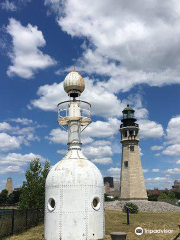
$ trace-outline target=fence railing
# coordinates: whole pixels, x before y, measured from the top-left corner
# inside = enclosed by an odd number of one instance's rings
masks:
[[[44,220],[44,208],[38,208],[36,209],[19,210],[15,209],[1,209],[0,212],[0,239],[7,237],[11,235],[21,233],[19,232],[27,231],[28,229],[37,225]]]

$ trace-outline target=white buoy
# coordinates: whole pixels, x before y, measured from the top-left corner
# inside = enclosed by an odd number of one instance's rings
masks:
[[[81,240],[100,239],[104,238],[104,187],[102,175],[96,166],[84,156],[81,150],[81,131],[85,129],[91,122],[90,115],[90,109],[91,105],[87,102],[83,101],[77,99],[85,89],[85,83],[81,75],[77,71],[73,70],[66,77],[64,83],[64,89],[70,97],[70,100],[58,104],[58,123],[68,130],[68,151],[66,155],[62,160],[55,164],[50,171],[46,180],[45,218],[45,226],[44,235],[46,240]]]

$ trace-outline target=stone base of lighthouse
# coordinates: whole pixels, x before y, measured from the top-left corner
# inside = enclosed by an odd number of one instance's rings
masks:
[[[120,200],[126,200],[124,201],[135,200],[148,200],[147,195],[145,183],[143,173],[143,168],[142,170],[140,155],[138,143],[134,143],[126,141],[127,142],[123,142],[122,151],[121,175],[120,196]]]

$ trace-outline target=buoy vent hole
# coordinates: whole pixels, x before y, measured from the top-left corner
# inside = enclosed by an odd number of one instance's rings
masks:
[[[55,208],[55,200],[52,198],[50,198],[48,202],[48,207],[49,211],[53,211]]]
[[[95,210],[99,210],[100,208],[100,201],[99,197],[95,197],[92,202],[92,206]]]

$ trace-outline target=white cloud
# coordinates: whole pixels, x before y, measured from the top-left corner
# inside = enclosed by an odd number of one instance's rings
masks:
[[[56,61],[49,56],[50,55],[42,54],[44,53],[37,48],[42,47],[43,47],[47,44],[42,33],[40,30],[38,30],[37,26],[33,26],[29,23],[27,27],[22,26],[20,22],[15,20],[16,19],[11,18],[9,21],[9,25],[7,27],[7,32],[11,35],[12,39],[13,47],[13,52],[10,52],[9,55],[11,59],[12,63],[12,65],[8,67],[8,69],[7,74],[11,77],[15,75],[28,79],[33,77],[34,75],[38,70],[47,68],[56,64]]]
[[[86,157],[91,159],[93,158],[95,159],[100,158],[98,159],[102,158],[106,158],[113,155],[112,150],[110,146],[101,146],[97,147],[88,146],[84,147],[83,148],[83,152]]]
[[[63,155],[65,155],[67,153],[67,149],[63,149],[61,150],[57,150],[57,153]]]
[[[59,129],[61,128],[55,128],[57,129],[52,129],[48,136],[44,137],[49,140],[50,140],[50,143],[59,143],[65,145],[67,145],[68,139],[68,133],[66,131]],[[86,138],[86,136],[82,136],[82,143],[85,144],[93,142],[93,139],[87,136]]]
[[[33,123],[33,120],[25,118],[12,118],[14,119],[10,119],[10,121],[18,123],[25,125],[28,125]]]
[[[180,174],[180,169],[179,168],[176,168],[172,169],[168,169],[164,171],[164,173],[169,174]]]
[[[146,1],[143,5],[141,0],[133,1],[128,2],[124,0],[119,1],[111,0],[101,0],[97,1],[92,5],[90,0],[85,1],[79,0],[78,4],[73,0],[62,1],[60,0],[45,0],[45,4],[49,6],[56,13],[58,22],[62,30],[73,36],[83,38],[91,44],[84,45],[84,52],[79,61],[79,66],[87,72],[101,74],[109,77],[109,81],[107,81],[106,88],[110,88],[113,92],[125,91],[131,88],[135,85],[143,83],[153,86],[161,86],[174,83],[180,83],[179,68],[180,61],[179,56],[180,52],[179,45],[180,34],[178,30],[180,26],[179,19],[180,8],[177,0],[167,1],[162,1],[158,0]]]
[[[47,160],[40,155],[32,153],[21,155],[23,154],[17,153],[10,153],[5,156],[0,158],[0,165],[4,165],[17,166],[23,166],[30,162],[36,158],[38,158],[41,162],[45,162]]]
[[[94,115],[104,117],[113,117],[122,115],[123,104],[122,106],[116,95],[107,91],[104,87],[99,85],[95,80],[91,80],[85,76],[84,81],[85,79],[86,88],[82,96],[82,100],[84,100],[91,103],[92,107],[91,111],[93,116]],[[67,95],[64,91],[63,84],[63,82],[59,83],[60,84],[55,83],[51,85],[47,85],[41,86],[38,90],[37,94],[39,97],[39,99],[33,100],[31,101],[31,105],[34,107],[39,108],[43,110],[48,111],[56,110],[57,103],[61,102],[67,99]]]
[[[122,169],[115,167],[117,168],[112,167],[108,169],[107,172],[111,174],[120,174],[120,170]]]
[[[27,134],[31,133],[35,131],[35,128],[33,127],[25,127],[21,128],[18,126],[16,127],[14,127],[11,132],[12,134],[21,135],[29,135]]]
[[[27,127],[21,128],[18,126],[13,126],[6,122],[2,122],[1,124],[0,122],[0,131],[2,131],[2,133],[0,133],[0,151],[7,151],[19,148],[21,144],[29,145],[30,143],[28,142],[33,141],[40,141],[40,139],[36,134],[34,130],[40,126]],[[24,121],[24,124],[29,123],[26,121]],[[11,136],[13,135],[18,135],[16,136]],[[7,134],[10,133],[11,135]]]
[[[150,138],[159,138],[163,136],[164,134],[163,128],[161,124],[157,123],[156,122],[145,119],[140,119],[138,123],[139,123],[140,130],[139,134],[141,139],[142,138],[145,138],[143,139]]]
[[[157,169],[152,169],[152,172],[159,172],[161,170]]]
[[[82,134],[82,138],[81,139],[83,144],[91,143],[94,141],[93,138],[113,138],[114,135],[118,133],[119,125],[120,124],[118,119],[114,118],[110,118],[106,121],[108,122],[102,121],[97,121],[90,124]],[[51,143],[56,143],[67,144],[68,138],[68,134],[66,131],[59,129],[61,128],[55,128],[57,129],[52,129],[48,136],[46,136],[46,139],[49,139]],[[94,146],[101,145],[109,145],[110,143],[109,141],[101,140],[99,141],[94,142]]]
[[[12,12],[20,10],[22,7],[28,5],[26,4],[32,1],[30,0],[14,0],[8,1],[10,0],[4,0],[0,5],[2,9],[7,11],[10,12],[10,11]]]
[[[169,144],[173,144],[180,143],[180,116],[176,116],[176,117],[171,118],[168,124],[166,132],[167,132],[167,137],[166,135],[167,143]]]
[[[161,154],[162,153],[158,153],[154,155],[157,157],[161,155]]]
[[[164,149],[162,153],[166,155],[175,156],[179,156],[180,154],[180,144],[176,144],[169,146],[165,149],[165,151]]]
[[[145,173],[149,172],[149,169],[143,169],[143,173]]]
[[[139,145],[140,156],[143,156],[144,155],[140,146]]]
[[[151,183],[156,183],[160,182],[167,183],[172,183],[173,180],[167,177],[166,178],[164,177],[157,177],[155,178],[149,178],[145,179],[146,182]]]
[[[61,128],[55,128],[57,129],[52,129],[50,133],[48,134],[50,135],[45,138],[51,141],[49,142],[51,143],[59,143],[65,145],[67,144],[68,138],[67,132],[60,129]]]
[[[5,0],[5,1],[1,3],[1,7],[3,10],[10,11],[16,11],[17,9],[17,7],[14,2],[10,2],[9,0]]]
[[[19,149],[21,144],[21,142],[20,138],[13,136],[11,136],[6,133],[0,133],[0,151],[8,151],[16,149]]]
[[[29,145],[29,141],[40,141],[40,138],[36,135],[35,131],[36,127],[29,127],[31,126],[27,127],[21,128],[18,126],[17,126],[13,128],[12,127],[11,134],[18,135],[21,140],[24,144]]]
[[[15,173],[22,173],[25,171],[18,166],[7,166],[9,167],[1,168],[0,170],[0,174]]]
[[[103,165],[107,165],[112,164],[112,158],[96,158],[92,160],[92,162],[98,164]]]
[[[152,151],[156,151],[161,150],[165,147],[161,146],[154,145],[156,146],[152,146],[151,149]]]
[[[166,147],[163,151],[162,153],[166,155],[175,156],[179,156],[180,154],[180,115],[177,116],[173,117],[172,117],[169,122],[167,127],[166,132],[165,140],[164,144]],[[167,146],[168,145],[170,146]]]
[[[109,137],[111,138],[116,134],[118,134],[118,131],[120,127],[120,121],[118,119],[114,118],[111,118],[107,119],[107,122],[103,121],[100,121],[92,122],[85,131],[87,132],[83,133],[87,135],[87,136],[101,138],[105,138]]]
[[[93,142],[92,141],[91,146],[96,146],[94,147],[101,146],[108,146],[112,144],[110,141],[104,140],[98,140]]]
[[[12,128],[10,124],[6,122],[2,122],[1,124],[0,122],[0,131],[4,131],[11,130],[11,128]]]
[[[180,160],[179,160],[175,162],[177,163],[175,164],[180,164]]]
[[[115,142],[114,140],[113,143],[111,146],[113,154],[120,154],[121,156],[122,150],[122,146],[119,141]]]
[[[112,167],[107,170],[107,174],[114,178],[114,179],[119,180],[120,176],[120,171],[121,169],[117,167]]]
[[[110,146],[102,145],[101,146],[102,142],[100,141],[96,141],[95,148],[94,145],[95,142],[91,143],[92,144],[84,147],[82,147],[83,154],[86,156],[84,157],[86,157],[94,163],[102,165],[107,165],[112,164],[112,157],[111,159],[112,154],[112,150]],[[67,150],[61,149],[63,150],[58,150],[57,153],[64,155],[67,153]],[[100,144],[99,146],[97,142],[100,142]],[[105,140],[104,142],[106,142]]]
[[[90,160],[94,163],[102,165],[107,165],[112,164],[112,158],[108,156],[112,156],[112,151],[111,147],[107,146],[98,146],[96,142],[96,146],[98,147],[93,147],[93,142],[92,144],[87,147],[87,146],[82,148],[84,156],[88,158],[88,160]],[[58,150],[57,153],[64,155],[67,153],[67,150],[63,149],[62,150]]]

